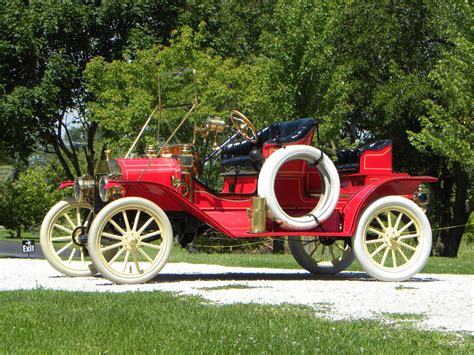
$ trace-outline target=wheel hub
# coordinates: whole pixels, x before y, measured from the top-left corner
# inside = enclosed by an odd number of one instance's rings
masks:
[[[399,233],[395,230],[392,228],[388,228],[390,229],[387,229],[383,237],[385,245],[391,249],[398,249],[399,247]]]
[[[78,246],[82,247],[86,246],[87,240],[87,235],[85,232],[85,228],[82,226],[77,226],[73,231],[71,236],[72,238],[72,242]]]
[[[328,246],[334,244],[334,243],[336,239],[331,237],[320,237],[319,240],[322,244]]]
[[[137,250],[140,244],[140,239],[138,234],[136,233],[131,232],[126,234],[124,239],[125,241],[125,246],[126,250],[135,251]]]

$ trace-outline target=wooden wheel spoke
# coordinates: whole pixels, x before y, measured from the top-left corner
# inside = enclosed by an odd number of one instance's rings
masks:
[[[416,248],[410,245],[403,242],[399,242],[399,245],[404,247],[412,251],[416,251]]]
[[[337,248],[343,252],[344,252],[347,250],[344,248],[336,242],[336,243],[333,244],[337,247]]]
[[[413,220],[409,220],[411,221],[409,222],[403,226],[399,231],[398,229],[398,233],[402,234],[400,233],[402,233],[412,225],[414,224],[414,221]]]
[[[318,248],[319,244],[319,242],[315,241],[314,243],[314,247],[313,251],[309,254],[308,253],[309,257],[312,257],[316,252]],[[324,244],[323,246],[323,251],[324,249]]]
[[[124,258],[124,266],[123,271],[125,274],[128,264],[128,263],[130,252],[131,251],[127,250]]]
[[[144,247],[147,247],[152,249],[161,250],[161,245],[157,245],[149,243],[143,242],[141,242],[140,245]]]
[[[67,213],[64,213],[64,216],[69,225],[71,226],[73,230],[77,227],[76,226]]]
[[[152,217],[151,216],[139,230],[138,233],[141,234],[151,223],[152,222],[154,221],[154,218]]]
[[[127,214],[125,210],[121,212],[123,213],[122,214],[124,221],[126,229],[126,231],[130,231],[131,230]]]
[[[127,234],[126,233],[113,219],[110,219],[109,221],[114,227],[117,231],[123,235]]]
[[[386,261],[387,256],[389,251],[389,248],[386,248],[383,255],[381,262],[381,265],[384,266]]]
[[[75,248],[72,248],[72,250],[68,259],[68,263],[70,264],[71,263],[74,256],[75,254],[75,250],[76,252]]]
[[[80,250],[80,254],[81,262],[84,266],[85,264],[85,258],[84,247],[81,247]]]
[[[140,267],[137,256],[136,257],[136,253],[137,252],[133,251],[131,252],[132,256],[137,272],[141,274],[143,273],[143,270],[140,269]]]
[[[397,264],[395,250],[393,249],[392,248],[391,253],[393,263],[393,267],[397,267]]]
[[[102,253],[106,252],[107,251],[112,250],[124,245],[124,243],[122,242],[118,242],[120,243],[115,243],[115,244],[104,247],[100,249]]]
[[[148,234],[141,236],[140,239],[142,240],[152,237],[156,236],[161,234],[161,230],[157,230],[159,231],[152,232]]]
[[[396,250],[397,250],[405,261],[406,262],[408,262],[409,261],[407,257],[403,251],[402,252],[401,248],[397,248]]]
[[[124,238],[123,236],[119,236],[109,233],[105,232],[104,231],[101,235],[111,239],[116,240],[122,241]]]
[[[125,247],[123,247],[112,257],[113,258],[108,261],[109,265],[113,264],[123,253],[125,251]]]
[[[372,244],[384,242],[384,239],[382,238],[377,238],[379,239],[374,239],[368,240],[367,239],[366,244]]]
[[[370,232],[378,235],[379,236],[384,236],[384,232],[372,227],[369,227],[367,230],[367,232]]]
[[[51,238],[51,241],[54,242],[61,242],[68,241],[72,240],[72,236],[60,236],[62,237],[57,237]]]
[[[385,248],[386,248],[386,244],[382,244],[382,245],[378,247],[375,251],[370,254],[370,255],[372,258],[380,252]]]
[[[144,249],[139,248],[138,250],[140,254],[146,258],[148,262],[149,261],[151,264],[153,261],[153,259],[144,251],[142,250]]]
[[[140,216],[141,212],[142,211],[138,210],[137,211],[134,222],[132,229],[132,231],[136,231],[138,226]]]
[[[66,250],[73,245],[73,242],[72,241],[67,244],[57,252],[57,255],[59,255],[65,251]]]
[[[395,223],[394,228],[396,231],[398,228],[400,223],[403,216],[403,214],[404,213],[400,212]]]
[[[72,230],[69,229],[63,226],[56,223],[55,225],[54,223],[54,227],[62,231],[67,233],[72,234]]]
[[[375,218],[378,223],[382,228],[385,232],[386,228],[382,221],[379,217],[380,216],[376,216]]]
[[[392,223],[391,219],[392,215],[391,211],[389,211],[387,212],[388,228],[392,228]]]

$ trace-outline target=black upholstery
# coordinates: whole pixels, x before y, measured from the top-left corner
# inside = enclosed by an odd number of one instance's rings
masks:
[[[283,144],[297,141],[302,139],[316,126],[317,122],[314,118],[304,118],[299,120],[280,122],[275,122],[257,132],[257,143],[253,144],[245,140],[238,142],[228,144],[222,148],[221,157],[221,164],[223,172],[237,169],[244,174],[256,174],[261,167],[261,161],[257,160],[252,160],[249,154],[252,149],[256,149],[261,150],[265,143],[270,143]],[[236,173],[233,171],[232,174]]]
[[[393,142],[390,140],[381,140],[376,142],[369,144],[353,149],[341,149],[337,151],[337,158],[336,167],[339,172],[344,173],[359,172],[359,167],[360,157],[364,151],[374,151],[381,150]]]

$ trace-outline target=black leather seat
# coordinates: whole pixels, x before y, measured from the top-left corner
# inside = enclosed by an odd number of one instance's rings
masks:
[[[280,122],[275,122],[257,132],[257,143],[253,144],[245,140],[238,142],[228,144],[222,148],[221,159],[222,175],[231,175],[237,172],[244,175],[253,174],[257,174],[261,166],[261,161],[253,159],[251,153],[252,149],[257,149],[261,151],[263,145],[267,143],[284,144],[301,140],[316,126],[317,122],[314,118],[304,118],[299,120]]]
[[[363,152],[369,150],[374,151],[381,150],[393,142],[390,140],[381,140],[376,142],[365,145],[364,146],[352,149],[341,149],[337,151],[337,159],[336,166],[337,170],[341,173],[353,173],[359,171],[360,158]]]

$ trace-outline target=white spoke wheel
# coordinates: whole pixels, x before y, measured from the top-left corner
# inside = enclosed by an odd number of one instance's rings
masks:
[[[92,218],[92,209],[91,205],[85,202],[78,202],[73,199],[67,199],[59,202],[51,208],[45,217],[42,223],[40,233],[40,242],[43,253],[48,262],[57,270],[63,274],[68,276],[83,277],[92,275],[94,273],[91,262],[86,247],[77,244],[79,236]]]
[[[314,274],[331,275],[336,274],[349,267],[355,258],[352,248],[346,240],[323,237],[289,237],[288,241],[291,253],[300,266]]]
[[[133,284],[146,282],[154,278],[165,265],[169,257],[173,242],[173,234],[170,222],[164,211],[151,201],[137,197],[127,197],[115,201],[109,204],[98,213],[91,226],[88,245],[92,260],[98,272],[111,281],[120,284]]]
[[[430,224],[424,212],[412,201],[400,196],[388,196],[379,199],[369,205],[363,212],[359,220],[357,231],[352,243],[355,254],[363,269],[374,278],[385,281],[400,281],[407,280],[422,269],[428,260],[431,251],[432,241],[432,236]]]

